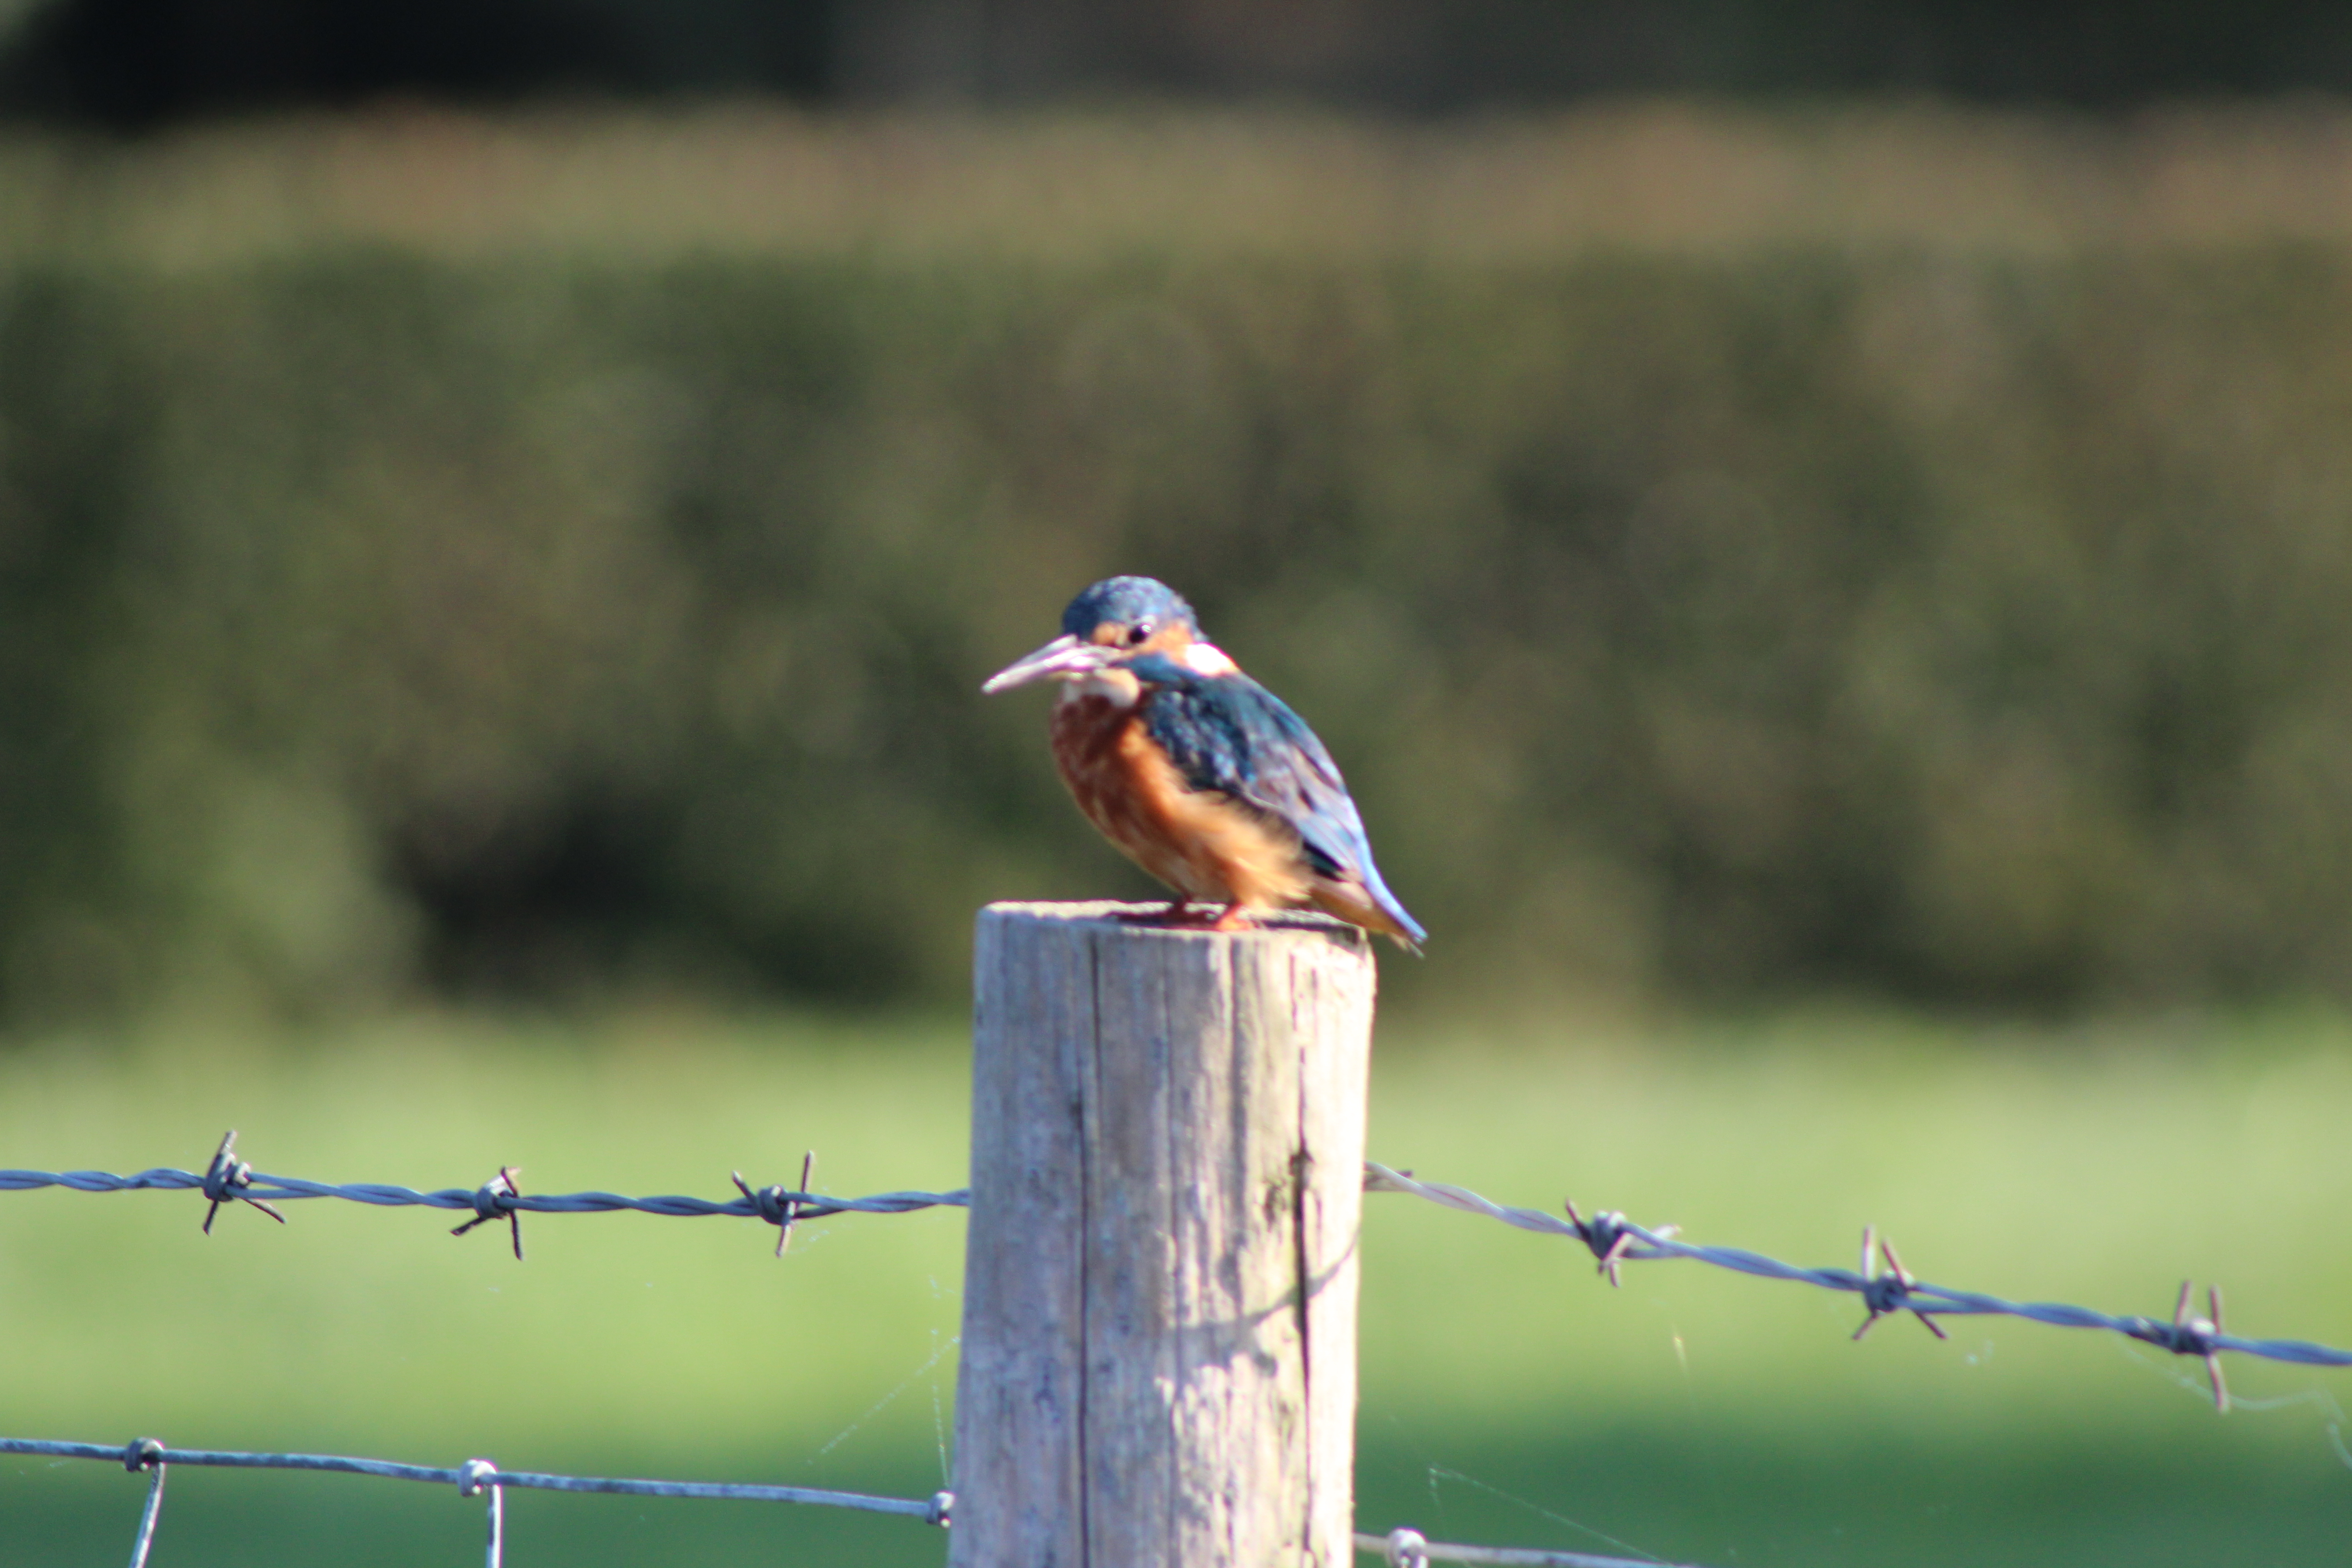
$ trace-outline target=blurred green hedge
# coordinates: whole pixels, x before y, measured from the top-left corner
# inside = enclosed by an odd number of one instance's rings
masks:
[[[58,1016],[213,994],[328,1007],[420,988],[536,993],[676,986],[844,995],[960,994],[971,908],[989,898],[1139,892],[1058,795],[1035,694],[983,701],[981,678],[1047,636],[1074,589],[1113,570],[1159,574],[1195,598],[1213,636],[1315,722],[1347,768],[1393,885],[1434,932],[1426,963],[1390,965],[1392,991],[1453,1000],[1606,989],[1729,997],[1822,986],[2006,1006],[2344,989],[2352,921],[2352,256],[2285,247],[1998,259],[1818,247],[1509,265],[1301,260],[445,258],[360,250],[194,271],[28,261],[0,274],[0,950],[14,1015]]]

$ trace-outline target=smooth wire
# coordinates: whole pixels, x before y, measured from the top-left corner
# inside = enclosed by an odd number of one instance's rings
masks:
[[[478,1476],[478,1484],[488,1487],[656,1497],[716,1499],[819,1505],[935,1521],[944,1511],[940,1497],[926,1500],[893,1498],[824,1489],[742,1483],[688,1482],[571,1476],[530,1472],[496,1470]],[[470,1478],[465,1467],[440,1468],[343,1456],[171,1449],[164,1452],[170,1465],[341,1472],[446,1485],[465,1485]],[[0,1437],[0,1452],[122,1462],[125,1451],[121,1446]],[[151,1497],[151,1510],[161,1489],[159,1484]]]
[[[1422,1568],[1433,1562],[1496,1565],[1499,1568],[1677,1568],[1654,1559],[1632,1559],[1547,1549],[1496,1548],[1430,1542],[1410,1527],[1401,1527],[1386,1536],[1358,1533],[1352,1539],[1358,1552],[1381,1555],[1392,1568]]]
[[[152,1464],[151,1487],[144,1504],[130,1563],[130,1568],[146,1568],[160,1516],[167,1466],[160,1461]],[[119,1452],[111,1457],[119,1459],[123,1457]]]

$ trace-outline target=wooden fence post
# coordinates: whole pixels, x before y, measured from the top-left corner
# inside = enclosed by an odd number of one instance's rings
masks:
[[[1374,967],[1363,932],[1316,916],[1284,917],[1268,929],[1225,935],[1121,920],[1123,905],[1000,903],[982,911],[978,926],[971,1189],[957,1415],[951,1568],[1349,1568],[1356,1363],[1357,1254]]]

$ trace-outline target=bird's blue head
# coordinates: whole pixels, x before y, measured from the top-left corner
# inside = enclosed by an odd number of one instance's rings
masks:
[[[1075,597],[1062,617],[1062,632],[1082,643],[1123,648],[1136,647],[1175,626],[1183,627],[1182,641],[1199,637],[1198,622],[1189,603],[1164,584],[1146,576],[1118,576],[1097,583]]]
[[[1163,584],[1144,576],[1119,576],[1098,582],[1081,593],[1064,612],[1061,636],[988,679],[982,690],[991,693],[1041,680],[1083,681],[1117,667],[1142,669],[1141,660],[1169,657],[1190,658],[1195,674],[1232,669],[1231,662],[1200,638],[1195,615],[1186,601]]]

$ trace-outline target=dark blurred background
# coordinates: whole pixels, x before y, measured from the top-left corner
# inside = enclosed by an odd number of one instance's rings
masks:
[[[2340,993],[2352,949],[2352,125],[2326,97],[2352,73],[2352,14],[2315,5],[1212,4],[300,4],[294,0],[53,0],[5,9],[0,205],[0,1004],[20,1017],[74,1017],[210,992],[299,1010],[430,994],[555,996],[667,987],[744,996],[953,997],[971,907],[991,897],[1142,891],[1058,798],[1032,701],[978,700],[979,677],[1045,635],[1069,592],[1113,570],[1162,574],[1335,744],[1396,885],[1438,936],[1392,993],[1444,999],[1599,992],[1722,1001],[1829,991],[1994,1009]]]
[[[1065,0],[558,0],[331,4],[315,0],[14,0],[6,100],[19,110],[134,129],[195,115],[413,94],[491,104],[534,93],[779,92],[824,102],[925,98],[1007,103],[1146,93],[1222,99],[1283,93],[1365,109],[1424,112],[1535,104],[1600,92],[1926,93],[2118,107],[2166,96],[2342,89],[2352,78],[2352,16],[2315,0],[2263,3],[1965,0],[1885,5],[1835,0],[1133,0],[1113,5]]]

